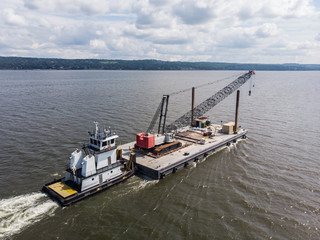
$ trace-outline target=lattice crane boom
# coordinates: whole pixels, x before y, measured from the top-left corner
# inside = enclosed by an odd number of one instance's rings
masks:
[[[168,109],[169,99],[169,95],[163,95],[163,97],[150,124],[146,132],[147,133],[152,133],[154,129],[156,122],[159,121],[158,129],[158,133],[164,133],[165,129],[166,119]],[[162,121],[163,119],[163,123]]]
[[[194,109],[194,118],[197,118],[202,116],[216,105],[227,97],[231,94],[251,78],[252,74],[254,74],[254,71],[249,71],[249,72],[242,75],[225,87],[212,96],[201,103],[196,107]],[[187,126],[191,123],[192,110],[191,110],[172,123],[165,128],[166,132],[169,132],[177,129],[183,127]]]

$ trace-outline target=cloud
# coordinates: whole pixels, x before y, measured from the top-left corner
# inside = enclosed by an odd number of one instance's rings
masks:
[[[258,13],[261,17],[270,18],[303,18],[301,17],[309,16],[314,14],[314,8],[311,4],[311,0],[289,0],[291,1],[285,0],[271,0],[267,1],[263,1],[263,3],[260,7],[260,9]]]
[[[175,34],[171,35],[171,34],[169,35],[155,36],[149,39],[155,44],[172,45],[182,45],[187,43],[191,43],[189,42],[192,41],[185,36],[180,36],[179,34]]]
[[[173,7],[173,10],[176,15],[186,24],[193,25],[205,23],[211,20],[214,16],[213,10],[211,6],[211,5],[204,1],[194,1],[186,0],[181,2],[180,2]]]
[[[314,42],[308,41],[303,42],[298,44],[297,45],[296,49],[302,50],[309,49],[307,50],[312,49],[313,49],[320,46],[319,45],[319,44]]]
[[[96,34],[95,30],[89,25],[85,24],[80,26],[72,25],[58,26],[53,29],[51,37],[52,42],[54,42],[59,45],[88,45],[93,36]]]
[[[50,0],[46,1],[32,0],[25,0],[24,2],[24,6],[32,10],[37,10],[45,8],[50,7],[51,3],[50,5],[51,1]]]
[[[259,37],[260,38],[264,38],[276,35],[278,33],[278,29],[276,24],[272,23],[264,23],[262,26],[258,27],[256,31],[255,32],[255,36]]]
[[[135,24],[138,29],[144,29],[151,28],[155,29],[160,28],[171,28],[172,24],[175,24],[175,19],[171,14],[171,9],[166,5],[159,4],[155,5],[154,4],[148,5],[150,4],[139,4],[135,5],[132,9],[136,16]]]
[[[244,35],[240,35],[236,37],[234,36],[226,37],[225,40],[221,40],[217,45],[218,47],[229,48],[253,48],[256,43],[256,41],[252,38],[248,37]]]
[[[240,20],[245,21],[252,18],[254,15],[254,13],[253,6],[249,4],[248,5],[242,6],[242,7],[239,11],[237,15]]]
[[[106,49],[106,45],[104,41],[102,40],[97,39],[93,39],[91,40],[90,41],[90,46],[94,49]]]
[[[137,28],[155,28],[166,27],[168,26],[168,22],[166,21],[162,21],[167,18],[165,18],[165,14],[162,12],[154,13],[156,12],[148,11],[147,11],[143,9],[142,10],[137,13],[137,17],[136,24]]]
[[[13,9],[9,8],[7,8],[2,10],[2,16],[5,22],[6,23],[13,26],[23,26],[27,25],[26,21],[23,16],[20,16],[15,13]]]
[[[176,37],[177,38],[171,37],[173,38],[158,38],[153,40],[152,42],[156,44],[173,45],[185,44],[185,43],[189,42],[188,40],[184,38]]]
[[[24,4],[26,8],[40,12],[47,13],[54,13],[58,12],[62,14],[74,15],[83,14],[86,16],[93,16],[106,14],[112,11],[116,11],[120,12],[124,11],[128,11],[131,7],[136,1],[132,0],[119,0],[115,1],[97,0],[48,0],[42,1],[44,0],[23,0]]]
[[[154,58],[165,60],[175,59],[192,61],[261,62],[290,62],[294,54],[301,62],[319,62],[320,50],[319,46],[320,36],[319,30],[320,14],[319,6],[313,0],[259,0],[253,4],[251,0],[162,0],[119,0],[115,1],[99,0],[0,0],[0,55],[16,55],[46,57],[87,58],[86,57],[135,59]],[[268,50],[277,60],[272,60]]]
[[[218,47],[227,48],[249,48],[253,47],[256,43],[256,39],[254,37],[254,32],[249,28],[230,28],[224,30],[218,40],[217,45]]]

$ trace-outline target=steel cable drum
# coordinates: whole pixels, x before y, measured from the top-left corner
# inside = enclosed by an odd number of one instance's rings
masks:
[[[212,96],[201,103],[196,107],[194,109],[194,117],[196,118],[200,117],[207,112],[224,99],[231,94],[241,86],[248,80],[249,80],[253,73],[253,71],[249,71],[249,72],[242,75],[225,87],[216,93]],[[175,121],[166,127],[166,132],[168,132],[176,130],[179,128],[184,127],[189,125],[191,121],[192,109]]]

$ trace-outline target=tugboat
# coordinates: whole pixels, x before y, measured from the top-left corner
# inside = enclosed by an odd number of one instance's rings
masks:
[[[96,127],[94,133],[89,132],[89,143],[83,146],[82,150],[77,149],[70,155],[70,163],[65,173],[65,177],[48,183],[43,186],[42,191],[48,194],[50,198],[59,202],[61,206],[67,206],[84,198],[106,189],[125,180],[134,175],[135,171],[135,154],[132,152],[128,161],[122,158],[122,151],[121,146],[117,147],[116,141],[118,137],[113,131],[104,129],[105,130],[99,132],[98,123],[95,122]]]

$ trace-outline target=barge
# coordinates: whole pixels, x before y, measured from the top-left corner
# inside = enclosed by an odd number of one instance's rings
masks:
[[[195,87],[192,88],[192,99],[191,110],[186,113],[175,121],[167,126],[166,125],[169,97],[171,95],[164,95],[146,133],[140,133],[136,135],[136,141],[123,146],[123,157],[128,159],[131,149],[135,149],[137,171],[153,179],[160,179],[171,173],[175,172],[179,169],[187,166],[191,163],[207,156],[224,147],[236,142],[237,140],[246,138],[247,130],[238,127],[238,114],[239,108],[240,90],[237,90],[235,118],[235,122],[230,122],[222,125],[214,124],[203,115],[232,93],[251,78],[255,71],[250,71],[242,75],[225,87],[195,107],[194,108]],[[156,124],[158,118],[158,134],[153,134],[153,130]],[[251,89],[248,94],[251,95]]]
[[[212,154],[218,150],[229,146],[233,143],[235,143],[239,140],[246,138],[247,130],[240,128],[239,127],[237,133],[228,130],[229,127],[233,128],[235,123],[231,122],[223,125],[212,124],[204,128],[185,127],[175,134],[175,140],[181,143],[181,147],[175,149],[167,152],[160,156],[151,152],[145,151],[136,147],[136,141],[122,145],[123,158],[130,159],[131,150],[135,148],[137,172],[143,175],[145,175],[152,179],[161,179],[170,174],[174,173],[178,170],[188,166],[190,163],[195,162]]]

